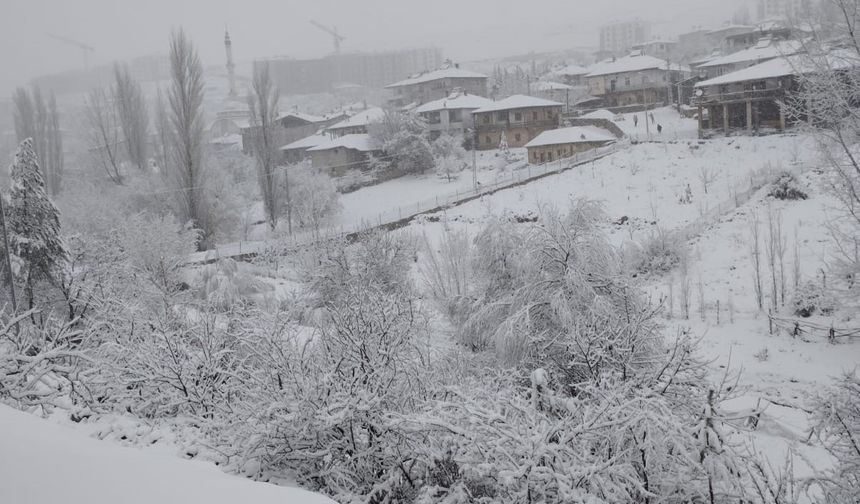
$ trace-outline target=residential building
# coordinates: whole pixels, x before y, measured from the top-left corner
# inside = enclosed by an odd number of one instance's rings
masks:
[[[588,150],[607,145],[616,141],[616,136],[609,131],[595,126],[575,126],[544,131],[525,145],[528,153],[528,163],[533,164],[540,164],[566,158]]]
[[[372,107],[357,113],[347,118],[333,124],[325,128],[326,133],[333,139],[342,136],[356,134],[364,134],[368,133],[368,126],[374,122],[381,120],[384,116],[385,112],[382,108],[376,107]]]
[[[537,97],[559,102],[565,104],[564,112],[567,112],[571,99],[576,99],[581,95],[576,93],[573,86],[557,82],[549,81],[539,81],[530,83],[530,94]]]
[[[274,130],[275,145],[282,146],[312,134],[319,130],[344,118],[343,114],[336,114],[324,116],[317,116],[296,111],[292,111],[278,117],[274,122],[277,126]],[[242,141],[242,149],[245,154],[253,154],[255,139],[260,134],[261,126],[252,124],[241,129]]]
[[[477,137],[479,149],[493,149],[499,147],[503,134],[509,147],[522,147],[544,131],[557,128],[559,126],[562,107],[561,103],[540,98],[521,95],[515,95],[492,103],[472,112]]]
[[[638,20],[633,21],[617,22],[602,26],[599,30],[599,48],[601,53],[620,55],[628,53],[635,44],[643,43],[651,39],[651,27],[650,23]]]
[[[364,171],[368,169],[371,157],[374,153],[378,153],[381,149],[368,134],[347,134],[327,141],[321,144],[306,149],[313,167],[328,170],[329,174],[336,177],[342,176],[352,170],[360,170]]]
[[[487,96],[487,85],[488,79],[486,75],[459,68],[458,64],[449,67],[414,75],[406,79],[384,86],[391,93],[387,101],[390,106],[398,108],[413,105],[419,105],[446,97],[456,90],[472,95]]]
[[[310,158],[310,154],[306,150],[329,142],[332,139],[323,130],[312,135],[295,141],[280,148],[282,158],[282,163],[287,164],[295,164]]]
[[[802,49],[802,44],[795,41],[781,41],[763,37],[755,46],[723,56],[712,59],[696,67],[709,79],[729,73],[769,60],[782,56],[795,54]]]
[[[741,131],[752,132],[767,128],[784,130],[793,118],[787,116],[782,104],[801,89],[797,74],[804,71],[813,72],[817,69],[808,61],[797,55],[792,56],[774,58],[761,63],[697,83],[693,103],[698,109],[700,136],[705,136],[712,131],[721,131],[728,135],[733,131]],[[835,69],[848,67],[855,60],[834,55],[829,66]]]
[[[591,71],[587,68],[576,64],[572,64],[554,72],[554,75],[561,79],[564,84],[574,87],[582,86],[586,86],[585,76]]]
[[[679,42],[661,39],[656,39],[645,42],[634,44],[632,49],[642,55],[646,55],[668,60],[676,61],[678,57],[677,54],[678,43]]]
[[[665,60],[645,55],[634,54],[625,57],[596,64],[586,78],[588,82],[590,95],[602,98],[607,107],[614,107],[652,104],[673,101],[675,84],[688,78],[691,72],[689,68],[678,64],[672,64]]]
[[[714,46],[709,35],[710,30],[702,28],[693,29],[695,30],[678,35],[677,48],[676,52],[678,61],[690,64],[690,62],[705,56],[713,52]]]
[[[467,130],[473,127],[473,120],[472,111],[493,104],[492,100],[481,96],[469,94],[457,91],[445,98],[426,103],[416,108],[415,112],[427,122],[427,126],[431,140],[437,138],[444,132],[456,134],[463,134]]]
[[[758,7],[758,16],[760,20],[775,19],[795,19],[800,17],[804,17],[810,13],[812,4],[811,0],[759,0]]]
[[[711,50],[717,50],[724,55],[748,48],[750,46],[739,42],[751,34],[755,34],[756,30],[755,26],[730,24],[727,24],[718,28],[711,30],[707,33],[710,44]]]

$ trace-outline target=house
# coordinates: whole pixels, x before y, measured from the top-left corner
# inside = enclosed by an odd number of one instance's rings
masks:
[[[633,45],[633,50],[638,52],[642,55],[652,56],[658,58],[676,60],[676,55],[678,47],[678,42],[662,39],[651,40]]]
[[[548,81],[538,81],[530,84],[531,95],[565,104],[565,113],[569,107],[570,100],[578,98],[581,94],[577,94],[573,87],[563,83]]]
[[[282,155],[281,160],[283,164],[293,164],[301,162],[310,157],[308,149],[321,145],[327,142],[331,139],[324,131],[321,131],[283,146],[280,149]]]
[[[380,120],[384,117],[385,112],[382,108],[376,107],[372,107],[357,113],[347,118],[328,126],[325,130],[333,139],[341,136],[357,134],[364,134],[368,133],[368,126],[371,124]]]
[[[554,72],[555,75],[562,80],[564,84],[572,87],[585,86],[587,85],[585,77],[590,71],[588,68],[575,64],[571,64]]]
[[[520,95],[514,95],[502,100],[496,101],[484,107],[477,109],[472,112],[479,149],[493,149],[499,147],[503,134],[510,147],[522,147],[544,131],[557,128],[560,120],[562,104],[557,102],[535,97]]]
[[[468,129],[473,127],[472,111],[493,104],[492,100],[481,96],[468,94],[457,91],[445,98],[427,103],[416,108],[415,112],[426,121],[431,141],[437,138],[444,132],[462,134]]]
[[[291,111],[278,117],[273,121],[276,126],[273,133],[275,145],[281,146],[306,137],[327,126],[340,120],[345,116],[339,113],[325,116],[318,116],[295,111]],[[252,124],[241,129],[242,141],[242,149],[245,154],[253,154],[254,144],[261,131],[261,126]]]
[[[385,86],[386,90],[390,93],[388,100],[389,105],[396,108],[406,107],[412,104],[419,105],[447,97],[456,89],[471,95],[487,96],[487,87],[488,77],[483,74],[462,69],[457,64],[440,69],[423,73]]]
[[[792,118],[787,117],[782,104],[800,90],[798,75],[804,73],[812,73],[817,71],[810,62],[798,55],[776,58],[733,72],[697,83],[693,105],[698,109],[700,137],[706,136],[710,130],[719,130],[728,135],[733,131],[751,132],[766,128],[784,130]],[[835,52],[830,55],[830,65],[832,69],[846,68],[854,64],[854,59],[842,57]],[[709,117],[707,123],[703,120],[705,116]]]
[[[749,47],[748,45],[739,45],[739,42],[744,40],[750,34],[755,34],[756,30],[754,26],[735,24],[727,24],[718,28],[708,31],[707,35],[709,40],[711,49],[719,50],[721,54],[730,54]]]
[[[711,79],[726,74],[782,56],[794,55],[802,49],[802,43],[795,41],[782,41],[770,38],[762,38],[752,47],[723,56],[714,58],[696,67],[706,78]]]
[[[649,105],[661,102],[668,102],[673,99],[674,87],[676,83],[689,77],[690,71],[688,67],[670,63],[665,60],[651,56],[638,54],[633,54],[611,61],[606,61],[596,64],[586,78],[588,82],[590,95],[603,98],[606,107],[615,107],[635,105]]]
[[[343,176],[349,171],[358,169],[363,171],[368,169],[371,157],[375,153],[380,152],[380,148],[368,134],[346,134],[329,140],[321,144],[306,149],[314,168],[327,169],[332,176]]]
[[[604,129],[594,126],[575,126],[545,131],[529,142],[525,146],[528,152],[528,160],[530,164],[540,164],[572,156],[579,153],[609,144],[616,141],[616,136]]]

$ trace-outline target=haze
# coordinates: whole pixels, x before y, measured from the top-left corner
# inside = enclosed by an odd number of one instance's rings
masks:
[[[0,28],[5,43],[0,46],[0,58],[4,69],[0,77],[0,92],[7,97],[14,88],[37,76],[81,67],[83,63],[79,49],[49,37],[49,33],[83,42],[95,48],[89,60],[90,66],[145,55],[166,53],[170,30],[181,25],[195,42],[206,65],[223,64],[223,32],[226,23],[233,37],[235,57],[239,63],[259,58],[283,55],[295,57],[321,56],[332,51],[330,38],[309,23],[310,18],[337,27],[345,39],[343,51],[366,51],[431,45],[442,48],[444,55],[457,61],[583,46],[596,47],[598,25],[611,20],[638,17],[654,22],[654,33],[669,37],[711,19],[717,27],[741,5],[747,4],[754,11],[755,1],[733,0],[712,3],[704,0],[604,0],[596,3],[583,0],[540,0],[527,5],[513,0],[440,0],[433,2],[378,0],[355,2],[329,0],[273,2],[259,0],[233,1],[168,0],[128,1],[100,0],[6,0]]]

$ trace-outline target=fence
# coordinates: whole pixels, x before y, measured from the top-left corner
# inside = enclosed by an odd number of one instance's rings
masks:
[[[316,242],[354,235],[358,233],[381,227],[395,228],[404,225],[417,215],[434,212],[461,204],[501,190],[565,171],[577,166],[592,162],[616,152],[630,144],[626,141],[622,141],[538,165],[532,165],[525,162],[518,162],[508,166],[509,174],[489,184],[476,184],[472,189],[464,191],[457,190],[453,192],[416,201],[414,205],[399,206],[380,213],[371,221],[365,219],[337,227],[330,227],[319,230],[309,230],[293,234],[279,241],[242,241],[221,246],[214,250],[195,253],[188,257],[185,264],[201,264],[210,263],[222,258],[247,259],[269,249],[276,248],[285,252],[308,246]]]
[[[829,343],[836,343],[839,338],[855,338],[860,337],[860,328],[838,328],[831,324],[829,326],[799,319],[777,317],[770,311],[768,312],[769,328],[769,334],[773,334],[781,331],[785,331],[789,335],[796,338],[804,338],[805,335],[825,337]]]

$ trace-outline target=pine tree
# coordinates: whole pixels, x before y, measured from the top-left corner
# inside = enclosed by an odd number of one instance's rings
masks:
[[[68,255],[60,236],[59,211],[47,195],[45,184],[33,146],[33,140],[28,138],[20,144],[11,167],[11,187],[6,215],[10,250],[13,260],[13,274],[17,280],[24,284],[25,294],[30,308],[34,307],[34,289],[38,283],[44,281],[56,285],[62,280]]]

